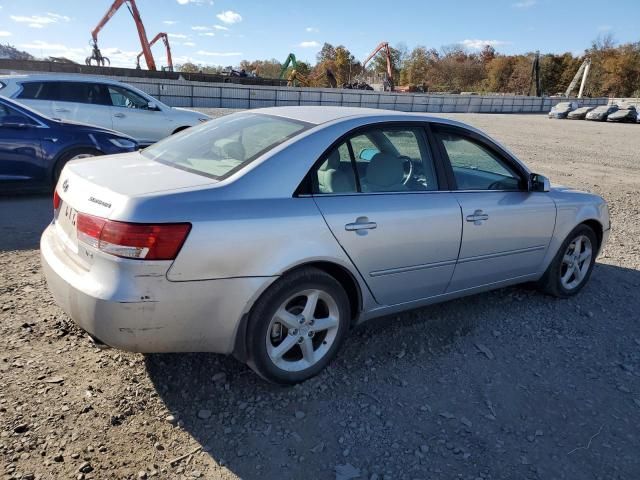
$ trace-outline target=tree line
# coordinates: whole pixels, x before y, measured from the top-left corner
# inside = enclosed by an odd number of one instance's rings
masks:
[[[460,45],[450,45],[437,49],[418,46],[410,50],[403,43],[391,48],[391,61],[394,84],[402,86],[409,90],[444,93],[478,92],[527,95],[532,94],[532,65],[534,53],[511,55],[501,54],[488,44],[478,51],[471,51]],[[583,55],[576,56],[569,52],[560,54],[547,53],[540,54],[540,70],[541,88],[544,95],[556,95],[564,93],[585,58],[591,58],[591,68],[584,92],[586,96],[640,97],[640,42],[617,45],[610,35],[595,39]],[[297,61],[297,72],[310,78],[314,86],[326,86],[325,72],[331,69],[340,86],[360,79],[371,81],[382,78],[387,69],[385,56],[381,53],[375,56],[367,67],[367,72],[363,72],[362,63],[343,45],[335,46],[325,42],[317,55],[315,64]],[[269,60],[241,61],[238,68],[265,78],[279,78],[283,64],[275,58]],[[223,73],[223,67],[209,67],[186,64],[180,68],[188,72]]]

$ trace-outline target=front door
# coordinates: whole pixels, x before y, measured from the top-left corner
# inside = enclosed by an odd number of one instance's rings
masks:
[[[546,192],[528,192],[526,178],[515,163],[480,139],[475,139],[461,132],[449,131],[440,131],[437,136],[441,142],[442,150],[449,160],[456,187],[456,198],[462,210],[463,225],[462,242],[458,262],[448,292],[452,292],[519,278],[536,273],[540,268],[555,226],[556,212],[555,204]]]
[[[135,92],[121,86],[107,85],[112,103],[111,110],[114,130],[121,132],[134,138],[144,145],[154,143],[172,133],[172,124],[165,113],[158,108],[150,109],[148,100]]]
[[[432,156],[422,129],[417,127],[377,127],[357,132],[329,153],[321,162],[312,178],[314,182],[314,198],[332,233],[366,281],[379,304],[391,305],[423,299],[444,293],[453,273],[459,250],[462,226],[460,208],[454,193],[438,191],[438,181]]]

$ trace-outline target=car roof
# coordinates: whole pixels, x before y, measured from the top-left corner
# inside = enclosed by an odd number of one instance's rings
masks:
[[[0,75],[0,81],[13,81],[17,82],[26,81],[65,81],[88,82],[98,82],[117,85],[121,85],[123,82],[119,80],[116,80],[105,77],[85,75],[86,74],[66,74],[44,73],[42,74],[10,74]]]
[[[466,124],[445,118],[432,116],[422,113],[370,108],[330,106],[289,106],[285,107],[271,107],[248,110],[245,112],[277,116],[316,125],[352,118],[359,118],[363,119],[370,118],[380,119],[382,116],[389,120],[436,122],[440,123],[460,126],[474,131],[475,129]]]

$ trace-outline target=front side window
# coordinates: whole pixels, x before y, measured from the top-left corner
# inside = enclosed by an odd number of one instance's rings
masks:
[[[222,178],[234,173],[265,153],[308,128],[309,124],[287,118],[249,113],[238,113],[214,119],[169,137],[143,150],[141,154],[150,159],[185,170],[215,178]]]
[[[466,137],[453,133],[444,132],[438,135],[448,156],[455,178],[458,190],[518,190],[521,184],[520,177],[517,173],[495,154],[480,144]]]
[[[137,93],[122,87],[109,85],[108,87],[110,99],[113,106],[135,109],[149,109],[149,101],[145,98]]]
[[[317,181],[313,191],[319,194],[357,192],[363,193],[425,191],[438,190],[438,185],[433,160],[426,144],[424,134],[420,128],[390,127],[382,127],[368,129],[353,135],[322,159],[313,176]]]

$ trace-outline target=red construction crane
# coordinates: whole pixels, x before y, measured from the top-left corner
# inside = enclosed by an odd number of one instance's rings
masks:
[[[135,22],[146,63],[149,70],[156,70],[156,66],[147,37],[145,29],[138,9],[135,0],[115,0],[107,12],[91,33],[93,50],[92,55],[86,59],[86,64],[90,65],[94,60],[98,66],[103,66],[110,63],[109,59],[101,54],[98,44],[98,34],[119,9],[122,5],[126,4]]]
[[[173,66],[171,50],[169,39],[167,33],[159,32],[149,43],[149,47],[152,47],[158,40],[162,39],[164,44],[166,48],[166,52],[168,65],[168,70],[173,72]],[[137,55],[136,62],[136,68],[140,69],[140,58],[144,55],[144,51],[142,51]]]
[[[378,45],[370,55],[363,61],[362,68],[363,72],[365,71],[367,63],[376,55],[383,50],[385,54],[387,67],[387,81],[391,90],[393,90],[393,79],[392,60],[391,51],[388,42],[383,42]]]

